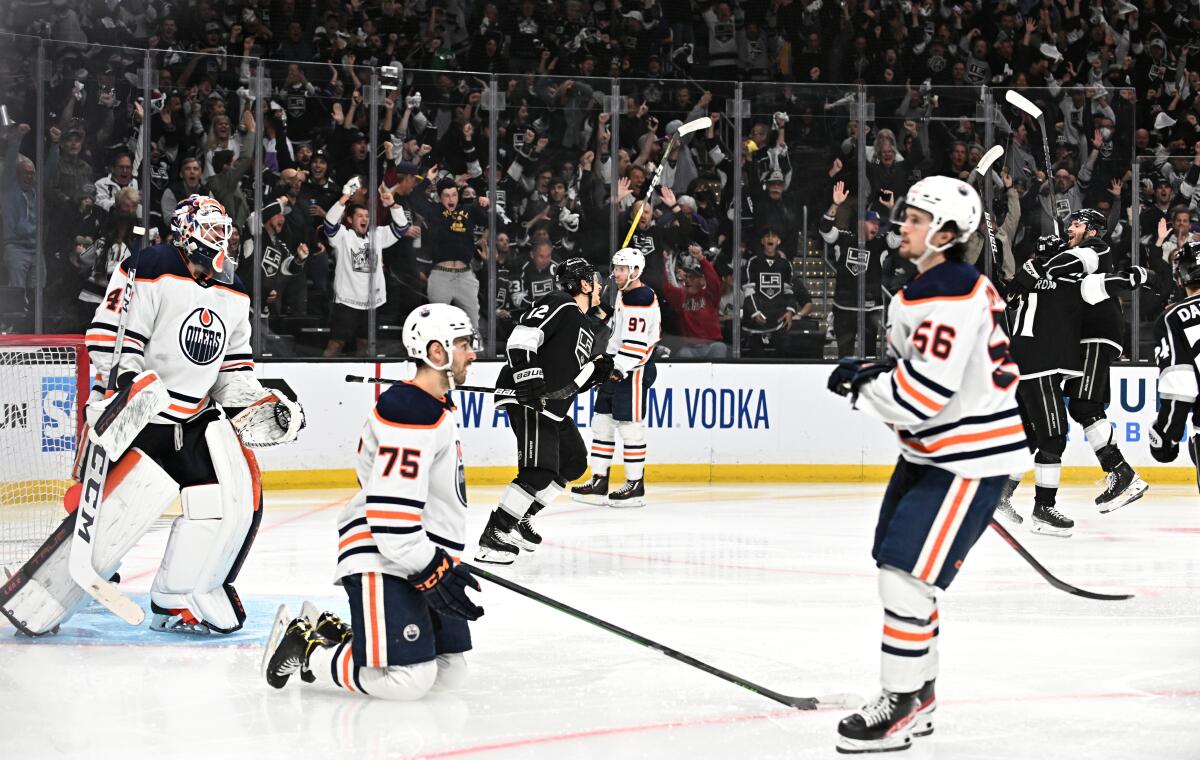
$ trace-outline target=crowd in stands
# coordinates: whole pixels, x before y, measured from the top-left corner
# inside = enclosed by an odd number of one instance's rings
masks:
[[[223,202],[238,229],[239,274],[249,282],[261,267],[261,326],[269,353],[334,356],[365,351],[368,308],[382,332],[424,301],[454,302],[502,341],[522,311],[552,286],[556,261],[580,255],[606,268],[661,163],[663,188],[632,234],[664,310],[665,343],[679,359],[731,357],[736,315],[743,356],[818,357],[877,352],[883,309],[913,269],[896,255],[889,211],[917,178],[935,173],[955,175],[988,189],[999,254],[976,241],[969,255],[1002,286],[1056,220],[1085,205],[1106,212],[1117,265],[1137,259],[1161,272],[1159,291],[1141,294],[1132,323],[1148,324],[1171,296],[1170,254],[1200,227],[1200,3],[1057,0],[723,0],[314,0],[13,0],[0,9],[0,32],[45,38],[47,68],[37,71],[36,41],[0,45],[3,165],[0,189],[4,330],[19,324],[28,292],[42,287],[46,330],[78,331],[87,324],[115,264],[141,246],[166,239],[175,202],[197,191]],[[1022,91],[1044,110],[1052,162],[1047,174],[1039,124],[1003,104],[1006,88]],[[401,72],[373,113],[367,83],[389,65]],[[715,123],[664,154],[674,129],[702,115]],[[983,177],[972,171],[989,142],[1005,145],[1004,160]],[[43,206],[44,282],[36,282],[37,205]],[[380,183],[373,215],[367,204],[372,161]],[[143,97],[143,75],[154,79],[149,103]],[[371,234],[383,257],[371,261]],[[41,138],[44,167],[33,164]]]

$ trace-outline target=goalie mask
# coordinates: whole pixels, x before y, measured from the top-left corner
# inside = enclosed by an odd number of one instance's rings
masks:
[[[197,194],[193,194],[177,202],[171,221],[170,229],[174,244],[177,248],[186,249],[186,238],[193,213],[204,196]]]
[[[619,285],[620,289],[624,290],[635,280],[641,277],[645,269],[645,258],[642,252],[633,248],[624,248],[619,250],[613,255],[612,262],[614,273],[617,266],[624,266],[629,268],[628,276],[625,282]]]
[[[478,351],[482,349],[480,338],[464,311],[452,305],[435,303],[421,306],[411,312],[405,321],[403,328],[403,342],[410,359],[422,361],[434,370],[450,372],[453,362],[454,341],[462,336],[469,339],[473,350]],[[427,347],[431,341],[442,345],[448,357],[444,365],[436,365],[430,359]]]
[[[236,266],[228,251],[232,228],[232,221],[221,204],[212,198],[202,198],[191,216],[185,235],[184,249],[190,261],[200,267],[205,275],[222,284],[233,283]]]

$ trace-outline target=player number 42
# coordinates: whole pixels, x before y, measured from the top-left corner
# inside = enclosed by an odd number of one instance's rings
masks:
[[[956,334],[953,327],[940,324],[935,326],[930,321],[924,321],[918,327],[912,336],[912,342],[919,352],[928,353],[937,358],[943,360],[949,357]]]
[[[399,475],[406,479],[416,478],[419,472],[419,464],[420,450],[409,448],[400,449],[396,447],[383,446],[379,448],[379,456],[388,458],[382,476],[389,477],[392,473],[399,458],[400,464],[398,471]]]

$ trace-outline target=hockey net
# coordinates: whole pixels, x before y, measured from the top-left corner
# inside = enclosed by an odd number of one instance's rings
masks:
[[[65,516],[63,497],[71,482],[72,467],[83,418],[82,407],[88,395],[89,366],[82,335],[0,335],[0,567],[12,572],[23,564]]]

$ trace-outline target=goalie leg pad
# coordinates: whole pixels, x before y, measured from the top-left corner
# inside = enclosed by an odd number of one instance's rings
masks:
[[[643,478],[646,455],[645,421],[620,421],[617,426],[622,442],[624,460],[627,481],[635,481]]]
[[[104,497],[97,513],[94,539],[92,543],[92,564],[102,578],[109,578],[118,568],[121,560],[180,493],[175,481],[155,462],[135,448],[127,452],[113,467],[107,477]],[[18,583],[17,588],[4,587],[7,598],[0,606],[6,616],[24,632],[34,635],[49,632],[66,620],[89,598],[70,577],[69,562],[75,517],[72,513],[34,555],[39,567],[26,575],[24,567],[14,578]]]
[[[151,591],[152,607],[157,614],[168,614],[176,610],[186,610],[208,629],[220,633],[230,633],[240,629],[245,619],[245,613],[232,583],[255,535],[261,515],[258,486],[255,474],[229,422],[223,419],[214,421],[207,426],[204,437],[218,483],[188,486],[182,491],[183,515],[175,520],[165,553]]]

